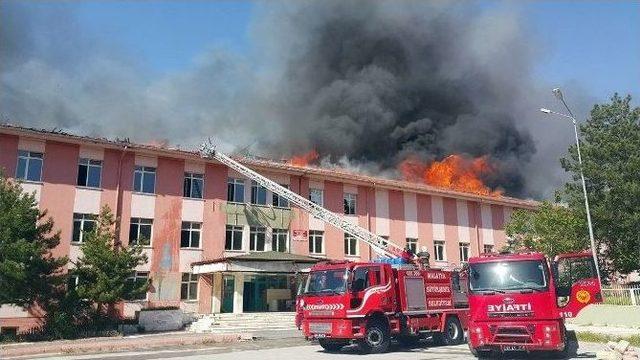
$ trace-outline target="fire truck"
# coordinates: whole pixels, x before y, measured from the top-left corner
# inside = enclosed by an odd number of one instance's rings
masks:
[[[309,273],[305,286],[296,300],[296,323],[303,331],[307,339],[317,339],[326,351],[336,351],[355,341],[364,352],[379,353],[387,350],[393,337],[402,343],[415,343],[419,338],[429,335],[443,344],[452,345],[464,342],[464,332],[467,327],[468,302],[461,292],[459,273],[455,271],[427,268],[426,261],[390,241],[348,221],[343,217],[324,208],[250,169],[228,156],[216,150],[210,140],[199,149],[202,157],[214,159],[254,181],[259,185],[286,199],[302,210],[368,245],[379,257],[373,262],[328,261],[313,266]]]
[[[497,352],[522,351],[550,351],[550,355],[567,356],[573,341],[565,328],[564,319],[574,317],[588,304],[602,302],[601,289],[591,252],[585,252],[559,255],[551,262],[542,253],[529,252],[527,253],[514,253],[486,254],[470,258],[468,264],[469,318],[468,343],[472,354],[478,357],[489,356]]]
[[[431,336],[439,343],[447,345],[464,343],[464,332],[467,327],[468,310],[465,303],[456,304],[452,279],[456,272],[437,269],[432,269],[413,264],[388,263],[384,261],[366,262],[333,261],[317,264],[311,269],[305,290],[299,298],[299,304],[303,312],[301,327],[307,339],[317,339],[324,350],[334,352],[351,343],[356,343],[362,352],[369,353],[386,352],[393,337],[402,345],[413,345],[422,337]]]

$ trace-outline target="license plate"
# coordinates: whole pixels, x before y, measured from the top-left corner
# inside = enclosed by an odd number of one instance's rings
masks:
[[[332,330],[332,323],[322,322],[315,323],[311,322],[309,326],[309,331],[314,334],[330,334]]]
[[[525,347],[523,346],[503,346],[502,349],[504,351],[524,351],[525,349]]]

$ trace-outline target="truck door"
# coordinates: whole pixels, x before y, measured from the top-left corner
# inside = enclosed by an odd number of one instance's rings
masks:
[[[585,254],[562,254],[557,256],[553,265],[557,299],[561,316],[568,318],[574,317],[586,306],[593,303],[598,303],[602,302],[602,298],[601,291],[593,259],[591,253]]]
[[[354,268],[351,283],[351,293],[352,295],[350,303],[352,309],[358,308],[361,305],[367,291],[369,288],[382,284],[383,278],[383,273],[380,266],[364,265],[366,266],[358,266]]]

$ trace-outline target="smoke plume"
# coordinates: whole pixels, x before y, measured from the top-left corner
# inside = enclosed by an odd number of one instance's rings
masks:
[[[486,179],[490,186],[503,188],[508,195],[537,196],[548,194],[558,180],[548,175],[541,181],[540,167],[558,168],[555,154],[563,149],[571,133],[551,128],[561,147],[536,152],[536,142],[546,132],[536,125],[530,125],[542,97],[530,74],[535,55],[531,42],[518,24],[518,14],[508,10],[480,10],[479,6],[468,3],[373,1],[328,1],[260,3],[252,25],[254,48],[250,55],[240,55],[223,48],[205,51],[187,69],[167,75],[152,74],[127,52],[81,31],[68,4],[30,7],[7,1],[0,3],[1,112],[6,121],[29,126],[56,127],[88,135],[129,137],[135,140],[168,139],[173,145],[194,146],[205,136],[215,136],[227,149],[251,145],[251,151],[274,157],[285,157],[315,149],[324,159],[387,175],[407,156],[417,156],[425,161],[442,159],[448,155],[486,156],[498,170]]]

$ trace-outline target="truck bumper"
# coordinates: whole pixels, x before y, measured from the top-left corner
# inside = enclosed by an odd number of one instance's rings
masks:
[[[307,339],[324,338],[347,339],[355,339],[364,337],[365,325],[360,319],[338,319],[306,318],[303,319],[301,328],[304,334]]]
[[[530,351],[545,350],[560,351],[564,350],[565,344],[565,332],[564,325],[561,320],[545,320],[543,321],[523,321],[469,322],[469,343],[472,348],[480,350],[523,351]]]

